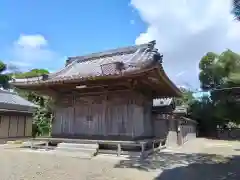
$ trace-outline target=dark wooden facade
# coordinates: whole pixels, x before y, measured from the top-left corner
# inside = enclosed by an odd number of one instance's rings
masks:
[[[141,95],[128,90],[128,91],[110,94],[106,94],[95,96],[89,96],[81,97],[81,95],[71,94],[62,97],[58,99],[57,106],[55,107],[53,124],[52,135],[55,137],[71,137],[97,139],[127,139],[125,140],[153,137],[151,119],[151,106],[152,102],[150,98],[146,98]]]

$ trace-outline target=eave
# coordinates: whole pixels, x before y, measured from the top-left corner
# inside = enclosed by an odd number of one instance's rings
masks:
[[[159,65],[146,69],[136,71],[129,73],[125,73],[121,75],[98,76],[85,78],[72,78],[67,80],[63,79],[56,81],[38,81],[38,83],[34,82],[26,83],[11,83],[16,87],[22,89],[36,91],[52,91],[52,95],[55,92],[59,92],[64,89],[69,90],[78,91],[78,93],[92,93],[104,91],[109,91],[110,88],[113,91],[118,89],[119,90],[131,89],[134,90],[148,89],[151,90],[150,95],[152,98],[173,97],[180,97],[181,93],[179,89],[172,83],[165,73],[161,65]],[[88,86],[82,90],[75,90],[76,86],[84,86]]]

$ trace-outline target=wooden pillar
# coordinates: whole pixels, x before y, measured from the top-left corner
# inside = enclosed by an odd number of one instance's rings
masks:
[[[104,130],[104,135],[107,136],[107,127],[106,129],[107,123],[107,103],[108,97],[106,92],[104,95],[103,110],[103,120],[104,124],[103,122],[102,125],[104,127],[102,127]]]
[[[46,141],[45,146],[45,150],[48,150],[48,143],[50,142]]]
[[[8,120],[9,118],[8,123],[8,138],[10,136],[10,132],[11,120],[11,116],[8,116]]]
[[[121,144],[118,144],[117,147],[117,156],[120,156],[121,154]]]
[[[23,121],[24,125],[24,130],[23,135],[25,138],[26,134],[26,116],[24,116],[24,123]]]
[[[145,150],[145,144],[143,142],[141,145],[141,152],[143,153]]]
[[[19,132],[19,115],[16,116],[17,124],[17,128],[16,135],[18,138],[18,132],[19,134],[18,130]]]

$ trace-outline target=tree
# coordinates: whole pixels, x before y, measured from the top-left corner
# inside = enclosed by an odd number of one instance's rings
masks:
[[[44,135],[48,134],[51,130],[51,126],[52,116],[50,104],[51,104],[51,99],[48,97],[39,95],[33,92],[24,91],[22,90],[16,89],[19,95],[27,99],[35,104],[39,106],[35,112],[34,115],[33,120],[33,136],[38,135]],[[50,73],[46,70],[44,69],[32,69],[31,71],[27,72],[18,73],[14,74],[15,78],[26,78],[39,76],[43,74],[47,74]]]
[[[225,51],[219,55],[215,53],[211,52],[208,52],[201,60],[199,64],[200,73],[199,75],[199,79],[201,84],[201,88],[204,90],[209,90],[217,88],[227,87],[231,87],[234,84],[239,84],[236,82],[240,81],[239,76],[240,78],[240,55],[231,51],[232,50],[227,50]]]
[[[185,88],[180,88],[181,92],[182,92],[182,96],[181,98],[177,98],[175,101],[176,105],[179,106],[189,106],[194,100],[193,93],[192,91]]]
[[[49,74],[48,70],[44,69],[33,69],[27,72],[21,73],[23,72],[17,73],[14,74],[15,78],[29,78],[39,76],[45,74]]]
[[[202,58],[199,64],[200,71],[199,78],[202,89],[211,92],[210,100],[206,101],[206,99],[194,103],[191,107],[191,116],[199,121],[200,125],[206,130],[207,126],[213,128],[217,126],[223,126],[230,122],[240,123],[240,113],[239,115],[240,108],[239,104],[234,101],[234,97],[229,95],[233,87],[240,86],[240,55],[230,50],[226,50],[220,54],[209,52]],[[221,93],[216,93],[215,89],[221,89],[217,92]],[[223,89],[230,89],[230,91],[226,91]]]
[[[210,135],[210,134],[215,127],[216,127],[217,121],[213,114],[214,108],[213,104],[211,100],[208,96],[203,96],[200,100],[196,100],[191,103],[189,107],[188,114],[189,117],[197,121],[198,129],[200,135]]]
[[[237,21],[238,20],[239,22],[240,18],[240,0],[233,0],[233,7],[232,12],[234,15]]]
[[[10,80],[10,76],[7,74],[3,74],[4,72],[4,70],[5,72],[7,68],[6,64],[4,64],[1,60],[0,62],[0,86],[5,89],[8,89],[9,88],[9,84],[8,81]]]

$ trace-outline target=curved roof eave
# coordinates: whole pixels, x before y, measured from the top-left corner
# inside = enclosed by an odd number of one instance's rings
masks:
[[[159,75],[170,88],[174,91],[176,96],[174,97],[182,97],[182,93],[178,87],[172,82],[165,72],[162,66],[162,64],[158,64],[156,70],[157,68],[157,72]]]

